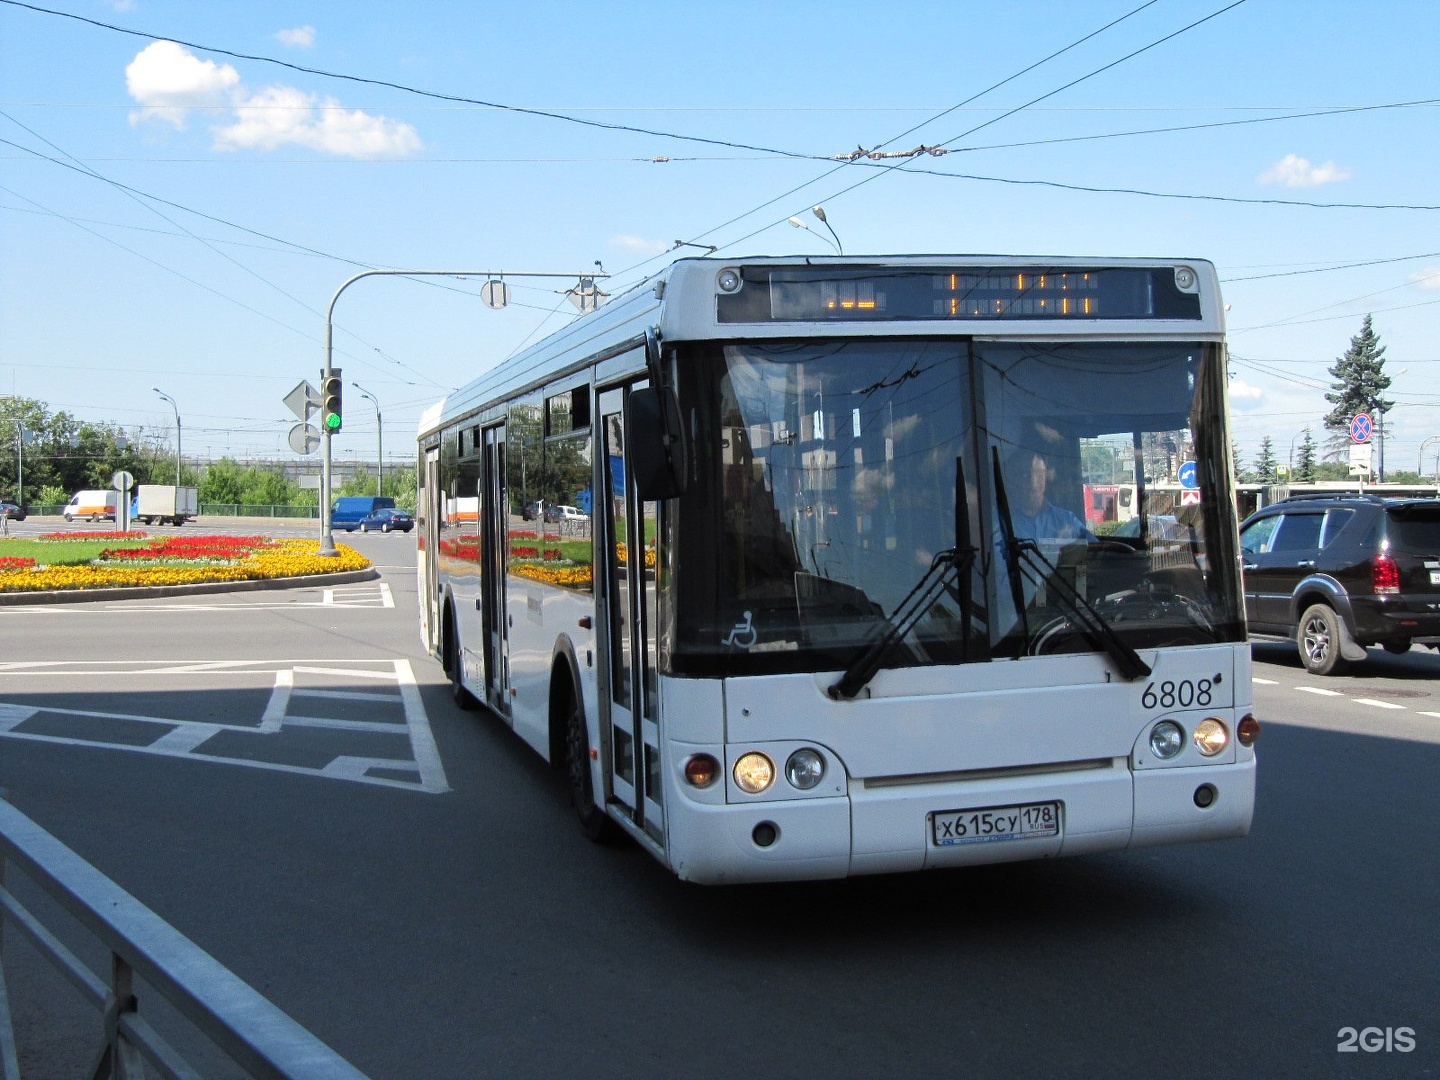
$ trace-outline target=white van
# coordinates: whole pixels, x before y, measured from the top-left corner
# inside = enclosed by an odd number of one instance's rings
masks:
[[[90,521],[108,519],[116,521],[118,492],[114,490],[83,490],[75,493],[62,511],[65,521],[70,522],[77,518],[84,518]]]

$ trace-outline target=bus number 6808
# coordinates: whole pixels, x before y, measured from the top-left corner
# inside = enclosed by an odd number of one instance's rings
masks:
[[[1147,683],[1141,695],[1141,706],[1148,710],[1199,707],[1208,707],[1212,702],[1213,681],[1209,678],[1196,681],[1187,680],[1154,682]]]

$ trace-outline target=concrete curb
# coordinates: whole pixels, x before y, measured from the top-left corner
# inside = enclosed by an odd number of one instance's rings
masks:
[[[228,582],[215,582],[145,587],[124,587],[16,592],[0,592],[0,606],[52,604],[153,598],[242,591],[253,591],[311,587],[362,582],[378,579],[381,575],[373,566],[366,569],[325,574]]]

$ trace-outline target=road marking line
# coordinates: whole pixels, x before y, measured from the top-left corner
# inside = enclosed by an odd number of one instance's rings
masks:
[[[283,726],[325,729],[340,731],[356,731],[400,735],[407,735],[407,726],[398,720],[393,722],[375,721],[358,721],[327,717],[315,717],[292,714],[285,716]]]
[[[290,696],[293,690],[294,676],[293,670],[277,670],[274,674],[274,686],[261,720],[260,730],[268,734],[279,730],[284,720]]]
[[[291,697],[304,697],[358,701],[365,701],[387,703],[400,703],[399,694],[362,691],[320,690],[294,689],[291,693]]]
[[[1440,712],[1420,711],[1418,715],[1434,718],[1440,718]]]
[[[26,706],[0,703],[0,732],[8,732],[35,714],[39,710]]]
[[[1252,676],[1252,683],[1262,685],[1278,685],[1277,681]]]
[[[422,788],[428,793],[442,793],[450,790],[443,767],[413,671],[408,660],[397,658],[394,662],[395,674],[400,687],[414,758],[419,768]]]
[[[243,674],[272,674],[273,685],[258,726],[182,720],[165,717],[0,702],[0,736],[65,746],[150,753],[154,755],[353,781],[434,794],[451,791],[411,664],[407,659],[371,660],[358,661],[316,661],[269,670],[244,670]],[[229,731],[261,736],[279,734],[286,727],[406,738],[412,756],[392,759],[339,754],[321,768],[207,753],[201,747],[215,736]],[[44,734],[15,730],[35,715],[46,714],[147,723],[166,729],[146,744]],[[287,714],[292,697],[379,703],[392,709],[398,701],[404,716],[391,721],[362,721]],[[356,679],[378,679],[395,686],[398,691],[296,689],[296,672]],[[186,675],[215,671],[235,671],[242,662],[169,662],[163,673]],[[139,674],[95,667],[83,674]],[[389,671],[358,666],[351,668],[330,667],[325,664],[385,665]],[[93,662],[110,668],[123,661]],[[53,668],[31,673],[55,674]],[[279,664],[275,661],[251,661],[262,664]],[[415,779],[396,778],[414,773]]]
[[[1324,696],[1345,696],[1338,691],[1317,687],[1300,685],[1293,688],[1299,691]]]
[[[392,759],[353,757],[335,758],[321,770],[322,774],[328,777],[359,781],[372,781],[376,778],[368,776],[370,769],[379,768],[409,772],[419,772],[419,767],[416,762]]]
[[[298,673],[374,679],[389,682],[395,680],[395,675],[389,671],[383,671],[356,669],[337,669],[321,667],[301,666],[294,666],[293,671]],[[374,661],[379,664],[385,661]]]
[[[145,747],[150,751],[172,753],[187,753],[192,751],[215,735],[228,728],[220,725],[200,723],[188,723],[183,726],[178,726]]]
[[[1404,706],[1389,702],[1364,698],[1354,698],[1353,701],[1358,704],[1362,704],[1383,709],[1404,710]]]

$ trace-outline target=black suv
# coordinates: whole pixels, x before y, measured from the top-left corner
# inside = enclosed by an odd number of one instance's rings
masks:
[[[1379,645],[1394,653],[1405,653],[1414,642],[1440,649],[1440,501],[1432,498],[1384,498],[1373,495],[1297,495],[1261,509],[1244,521],[1240,530],[1247,620],[1252,637],[1295,639],[1304,666],[1315,675],[1337,674],[1350,662],[1365,659],[1365,645]]]

